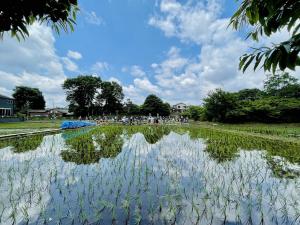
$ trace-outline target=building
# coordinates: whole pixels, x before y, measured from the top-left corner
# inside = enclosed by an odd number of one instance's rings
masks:
[[[51,109],[40,110],[34,109],[28,110],[28,116],[31,117],[54,117],[52,116],[59,117],[69,117],[73,115],[72,113],[69,113],[68,109],[62,108],[53,108]]]
[[[49,109],[50,114],[55,116],[56,117],[68,117],[73,116],[73,113],[70,113],[68,109],[69,108],[52,108],[54,109]]]
[[[0,94],[0,117],[9,116],[13,116],[14,112],[14,99],[10,97],[5,96]]]
[[[49,117],[49,112],[48,110],[44,110],[30,109],[32,110],[28,110],[28,116],[31,117]]]
[[[173,106],[172,108],[174,112],[181,112],[185,111],[188,107],[185,103],[178,103],[174,105]]]

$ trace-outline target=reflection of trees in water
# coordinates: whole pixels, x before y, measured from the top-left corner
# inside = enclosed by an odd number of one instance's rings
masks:
[[[272,170],[275,176],[296,177],[294,176],[300,174],[290,171],[286,170],[280,164],[279,166],[279,161],[270,160],[275,156],[281,157],[289,163],[295,164],[300,164],[300,144],[283,140],[275,140],[254,136],[249,136],[241,134],[235,134],[224,131],[219,131],[215,129],[197,128],[186,128],[186,131],[188,131],[191,138],[192,139],[202,138],[206,139],[206,146],[205,150],[211,158],[220,163],[228,161],[234,159],[238,154],[241,149],[246,150],[266,150],[266,157],[268,164]],[[182,128],[178,131],[183,133]]]
[[[160,140],[164,135],[168,135],[171,130],[169,127],[157,126],[134,126],[130,127],[118,126],[111,126],[109,127],[102,127],[88,131],[82,132],[75,131],[77,132],[71,133],[65,134],[66,143],[69,147],[69,149],[62,151],[61,155],[64,161],[70,162],[74,162],[77,164],[86,164],[97,163],[100,158],[108,158],[115,157],[121,152],[124,141],[122,134],[126,133],[129,138],[136,133],[142,133],[149,144],[154,144]]]
[[[161,140],[164,135],[168,135],[171,131],[171,128],[167,126],[132,126],[128,127],[125,127],[124,130],[128,137],[130,137],[135,134],[138,133],[142,133],[146,140],[149,144],[154,144]]]
[[[26,154],[26,158],[19,154],[13,154],[8,149],[1,151],[0,164],[0,191],[0,221],[2,209],[4,213],[2,217],[5,224],[59,224],[135,224],[138,218],[140,224],[237,224],[258,224],[263,220],[262,224],[299,224],[300,213],[297,207],[297,202],[299,195],[299,178],[292,180],[274,177],[265,159],[266,153],[257,151],[241,151],[235,159],[223,164],[211,159],[225,157],[239,150],[241,137],[226,136],[212,137],[205,143],[196,136],[194,141],[186,135],[171,134],[162,138],[158,145],[147,144],[141,135],[135,135],[123,148],[122,144],[125,137],[129,137],[136,132],[151,136],[159,132],[166,134],[174,128],[157,131],[161,128],[153,127],[143,127],[137,128],[131,127],[99,128],[95,131],[74,136],[67,141],[62,139],[60,135],[47,137],[38,151],[32,151]],[[97,157],[113,157],[117,155],[119,147],[124,149],[124,153],[115,158],[96,165],[82,167],[75,164],[68,164],[61,160],[58,154],[64,146],[66,142],[74,153],[70,157],[76,156],[86,163],[90,160]],[[75,147],[81,149],[85,149],[90,159],[82,152],[76,152]],[[218,147],[229,145],[226,150]],[[101,151],[103,156],[93,155]],[[78,158],[71,158],[75,163]],[[25,218],[27,211],[30,216]],[[93,146],[90,150],[88,145]]]
[[[300,165],[291,164],[283,158],[279,157],[272,157],[268,156],[266,157],[268,166],[270,167],[275,177],[280,178],[288,178],[293,179],[300,176]]]
[[[279,140],[275,140],[239,134],[235,134],[214,129],[210,129],[194,127],[185,127],[155,126],[132,126],[128,127],[120,126],[111,126],[106,127],[97,128],[71,138],[66,141],[70,148],[70,149],[62,152],[62,156],[65,161],[74,162],[78,164],[84,164],[97,163],[101,157],[102,158],[116,157],[121,152],[123,144],[123,139],[122,134],[126,134],[129,139],[134,133],[142,133],[149,144],[154,144],[161,140],[164,135],[168,135],[172,130],[178,133],[186,133],[188,130],[191,139],[203,138],[206,139],[206,146],[205,150],[211,158],[220,163],[232,160],[238,156],[240,149],[247,150],[266,150],[266,156],[269,165],[275,175],[284,175],[285,174],[290,177],[291,173],[283,170],[281,166],[276,166],[277,162],[268,160],[269,159],[274,156],[279,156],[291,163],[300,163],[300,144]]]
[[[100,154],[95,149],[95,145],[94,147],[93,141],[90,135],[82,135],[84,136],[77,137],[66,141],[67,145],[69,145],[69,149],[61,152],[61,155],[64,161],[70,162],[74,162],[77,164],[87,164],[96,163],[98,162],[100,158]]]
[[[36,150],[41,144],[43,140],[44,135],[35,135],[35,136],[20,138],[9,139],[1,141],[0,142],[0,149],[3,148],[11,146],[14,153],[21,153],[33,150]]]
[[[115,157],[122,151],[123,140],[121,136],[123,130],[112,130],[107,132],[101,133],[91,132],[66,140],[66,143],[70,148],[67,150],[62,151],[61,155],[64,161],[70,162],[74,162],[77,164],[86,164],[97,163],[100,158],[106,158]]]
[[[234,159],[237,156],[238,150],[237,146],[231,145],[223,141],[209,140],[207,140],[206,145],[207,143],[205,150],[209,155],[209,156],[215,160],[220,163],[223,162]]]
[[[122,129],[117,129],[119,130],[112,130],[108,132],[104,133],[104,135],[99,135],[95,136],[95,142],[99,145],[101,154],[101,157],[106,158],[115,157],[121,152],[123,144],[123,139],[121,135],[122,135],[123,131]]]
[[[140,131],[144,136],[146,140],[149,144],[154,144],[161,140],[164,135],[168,135],[170,132],[171,131],[170,128],[166,127],[159,126],[157,127],[145,127],[145,128],[140,130]]]

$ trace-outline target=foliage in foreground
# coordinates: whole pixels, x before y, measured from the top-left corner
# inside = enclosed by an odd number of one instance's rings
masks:
[[[76,13],[78,10],[77,4],[77,0],[59,0],[61,1],[52,0],[28,1],[24,0],[16,0],[12,1],[0,1],[0,36],[3,36],[3,33],[10,31],[12,36],[14,36],[20,40],[21,37],[25,39],[25,37],[30,35],[27,26],[32,25],[35,21],[42,22],[46,22],[47,24],[51,24],[52,27],[58,34],[61,27],[64,31],[68,31],[69,27],[73,32],[73,27],[75,23]]]
[[[300,60],[299,56],[300,48],[300,25],[299,21],[300,15],[300,2],[295,0],[291,1],[291,0],[243,0],[239,8],[232,17],[230,23],[234,29],[238,29],[246,25],[250,25],[251,30],[248,35],[248,37],[252,37],[253,40],[258,41],[263,36],[269,37],[273,34],[285,29],[289,30],[289,39],[283,42],[275,44],[271,47],[265,46],[255,49],[252,53],[243,55],[240,61],[240,68],[244,72],[253,61],[254,63],[254,70],[256,70],[263,60],[262,66],[265,71],[271,71],[275,72],[278,67],[282,70],[289,69],[294,70],[296,66],[300,66]]]

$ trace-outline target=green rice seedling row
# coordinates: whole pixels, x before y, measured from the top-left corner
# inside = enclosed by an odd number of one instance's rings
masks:
[[[266,224],[275,225],[280,224],[295,225],[300,223],[300,143],[287,138],[276,139],[247,135],[243,133],[229,132],[225,129],[215,129],[209,126],[145,126],[130,126],[113,125],[74,130],[46,136],[40,135],[24,138],[4,140],[0,141],[0,224],[154,224],[201,224],[205,225],[238,224],[252,225]]]

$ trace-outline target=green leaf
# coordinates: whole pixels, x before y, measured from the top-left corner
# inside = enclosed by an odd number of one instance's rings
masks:
[[[298,55],[297,57],[298,53],[296,52],[290,52],[292,53],[288,54],[287,65],[288,68],[292,70],[295,70],[296,62]]]
[[[287,67],[287,62],[288,54],[285,47],[283,47],[286,45],[282,45],[284,46],[279,49],[282,51],[280,51],[279,58],[279,66],[280,70],[284,71],[283,70]]]
[[[261,52],[259,53],[258,53],[255,59],[256,61],[254,67],[254,71],[255,71],[260,63],[263,56],[262,54],[261,56]]]
[[[252,55],[245,65],[244,65],[243,69],[243,73],[244,73],[255,57],[255,55]]]
[[[241,70],[246,61],[250,55],[245,55],[241,57],[239,65],[239,70]]]

